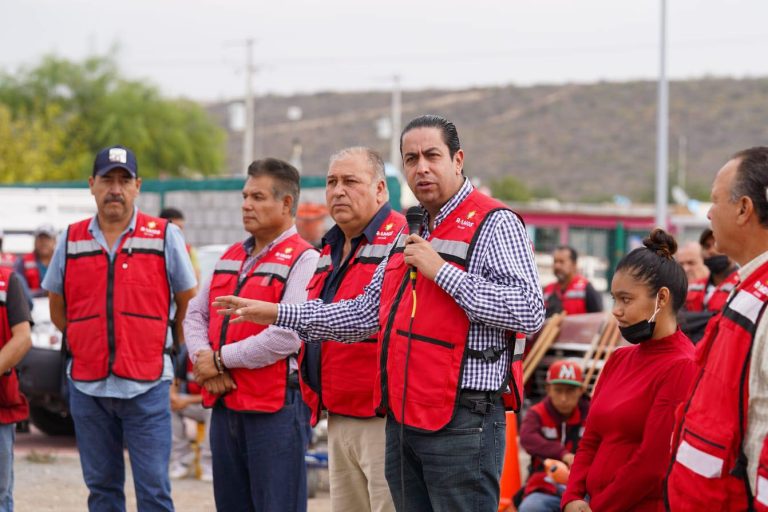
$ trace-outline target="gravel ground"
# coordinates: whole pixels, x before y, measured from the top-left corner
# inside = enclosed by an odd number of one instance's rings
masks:
[[[74,438],[68,437],[52,437],[33,431],[31,434],[17,434],[15,454],[15,484],[14,488],[15,508],[17,512],[42,512],[46,511],[67,512],[81,512],[87,510],[87,489],[84,485]],[[193,479],[172,480],[172,490],[175,507],[178,512],[206,512],[215,510],[211,484]],[[309,500],[309,512],[330,512],[330,501],[327,491],[320,491],[316,498]],[[128,510],[136,510],[135,496],[130,471],[130,466],[126,457],[126,484],[125,488]]]

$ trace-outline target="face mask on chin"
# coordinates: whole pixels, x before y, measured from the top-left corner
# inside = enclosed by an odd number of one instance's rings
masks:
[[[720,274],[724,272],[728,269],[729,265],[729,261],[728,256],[723,254],[724,255],[717,255],[706,258],[703,261],[705,265],[710,271],[711,273],[716,275]]]
[[[656,323],[655,318],[660,309],[658,306],[658,294],[655,303],[655,309],[653,314],[649,320],[643,320],[634,324],[624,327],[619,326],[619,329],[622,336],[626,341],[634,345],[648,340],[652,338]]]

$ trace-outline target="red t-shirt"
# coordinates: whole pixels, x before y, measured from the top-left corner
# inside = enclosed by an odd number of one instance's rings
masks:
[[[610,358],[602,371],[593,399],[584,434],[579,446],[562,502],[563,506],[572,501],[590,497],[590,506],[594,512],[628,512],[663,511],[663,481],[670,459],[670,441],[675,419],[675,410],[687,397],[697,371],[694,361],[694,344],[679,330],[670,336],[618,349]]]

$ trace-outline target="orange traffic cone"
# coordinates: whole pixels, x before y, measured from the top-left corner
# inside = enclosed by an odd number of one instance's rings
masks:
[[[498,512],[507,512],[516,510],[512,503],[512,497],[521,488],[521,480],[519,462],[517,434],[517,419],[515,413],[511,412],[506,412],[506,445],[504,463],[500,484],[500,500]]]

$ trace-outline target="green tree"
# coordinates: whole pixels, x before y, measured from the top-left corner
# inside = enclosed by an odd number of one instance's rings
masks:
[[[21,70],[15,74],[0,74],[0,106],[5,106],[5,114],[0,115],[0,134],[24,134],[14,140],[0,136],[0,167],[3,181],[18,179],[25,181],[81,179],[88,176],[92,159],[98,150],[111,144],[122,144],[132,149],[138,156],[140,174],[145,177],[218,174],[224,163],[224,133],[200,106],[191,101],[165,99],[154,86],[121,77],[113,55],[92,57],[78,63],[52,56],[46,57],[34,68]],[[44,172],[25,170],[31,164],[35,169],[45,165]]]
[[[524,202],[532,199],[532,194],[530,190],[523,182],[512,176],[506,176],[490,183],[491,191],[494,197],[501,200]]]

